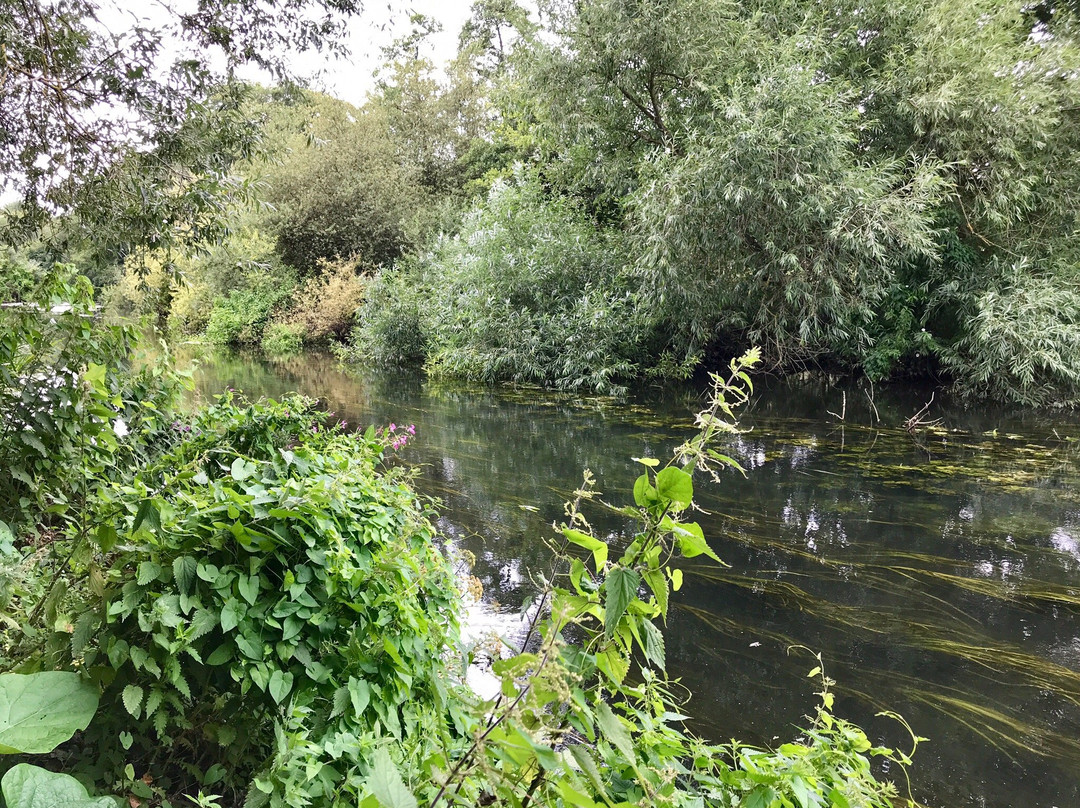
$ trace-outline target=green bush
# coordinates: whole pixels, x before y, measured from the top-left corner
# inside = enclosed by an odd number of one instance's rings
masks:
[[[261,341],[260,346],[265,353],[275,356],[286,356],[302,353],[304,345],[304,333],[301,326],[282,323],[272,323],[266,328]]]
[[[513,184],[496,186],[486,204],[468,215],[458,236],[442,238],[432,251],[407,262],[372,288],[354,339],[358,352],[376,359],[408,359],[422,352],[431,372],[487,382],[547,383],[563,388],[612,392],[638,373],[638,346],[649,326],[639,315],[629,279],[623,271],[620,234],[602,230],[565,199],[547,197],[537,179],[520,177]]]
[[[287,302],[296,282],[288,274],[283,277],[269,278],[247,289],[241,289],[215,301],[210,313],[204,336],[207,341],[221,345],[252,345],[260,343],[265,329],[275,311]]]
[[[183,383],[167,364],[140,359],[137,349],[138,335],[133,327],[108,325],[99,320],[90,283],[67,267],[42,270],[34,288],[20,281],[5,289],[19,304],[0,309],[0,463],[7,477],[0,489],[0,524],[41,529],[79,521],[85,502],[103,482],[122,476],[131,465],[154,453],[158,445],[170,439],[163,414],[175,403]]]
[[[302,786],[311,798],[324,797],[340,785],[329,769],[313,781],[286,782],[270,771],[270,759],[281,752],[281,726],[295,720],[327,739],[351,736],[356,757],[383,735],[409,749],[445,736],[443,705],[449,688],[442,652],[457,643],[457,590],[426,511],[401,474],[377,472],[384,444],[371,430],[365,435],[346,433],[301,399],[245,407],[227,395],[182,429],[183,441],[127,482],[102,490],[90,519],[100,526],[94,540],[110,556],[102,594],[71,603],[71,661],[90,672],[103,688],[101,713],[80,740],[78,759],[95,779],[121,787],[129,763],[140,778],[149,773],[159,796],[210,788],[238,805],[258,773],[254,795]]]
[[[942,363],[953,373],[961,392],[1026,405],[1045,405],[1051,403],[1075,403],[1080,400],[1080,281],[1070,276],[1042,274],[1023,262],[1003,270],[998,281],[987,290],[976,295],[962,322],[961,336],[956,342],[941,350]]]

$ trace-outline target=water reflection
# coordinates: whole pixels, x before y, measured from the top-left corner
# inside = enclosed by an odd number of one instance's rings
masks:
[[[922,390],[876,391],[873,406],[864,392],[849,390],[842,423],[839,389],[818,379],[781,383],[759,393],[743,420],[750,430],[727,447],[749,472],[700,489],[705,534],[731,568],[688,562],[686,584],[669,621],[668,655],[672,670],[692,692],[696,729],[718,740],[787,738],[811,706],[810,658],[788,651],[798,644],[823,652],[838,689],[838,709],[890,744],[903,741],[902,730],[874,713],[894,708],[931,741],[920,748],[914,775],[915,795],[932,806],[1080,805],[1080,488],[1077,484],[1075,422],[1030,414],[1012,417],[985,407],[970,413],[948,401],[934,407],[942,426],[912,437],[899,426],[928,398]],[[353,423],[416,423],[419,436],[405,456],[422,467],[422,488],[445,501],[442,530],[477,557],[476,571],[489,599],[516,609],[550,561],[542,540],[585,467],[591,469],[609,500],[621,504],[638,469],[631,456],[665,456],[687,433],[701,393],[692,387],[645,394],[626,403],[524,390],[499,393],[426,383],[414,374],[345,374],[327,357],[310,356],[279,363],[234,356],[205,359],[197,378],[203,395],[231,385],[256,395],[279,396],[293,389],[326,399],[329,407]],[[627,526],[598,511],[591,520],[615,545],[628,541]]]

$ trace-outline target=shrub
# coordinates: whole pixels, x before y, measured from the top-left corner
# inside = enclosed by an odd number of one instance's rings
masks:
[[[403,264],[401,270],[373,288],[355,336],[358,352],[377,359],[410,357],[422,350],[432,372],[488,382],[501,381],[547,383],[563,388],[612,392],[638,372],[637,348],[648,327],[639,314],[629,281],[622,268],[620,234],[600,229],[567,200],[546,197],[538,180],[521,176],[514,184],[496,186],[486,205],[471,212],[458,236],[442,239],[431,252]]]
[[[961,322],[961,335],[955,344],[941,351],[943,365],[953,373],[961,392],[1027,405],[1043,405],[1053,402],[1074,403],[1080,399],[1080,282],[1068,276],[1042,274],[1024,262],[1005,269],[995,285],[974,297],[973,303]]]
[[[271,323],[267,328],[261,340],[260,347],[267,354],[277,356],[289,356],[303,352],[304,342],[304,334],[301,327],[282,323]]]
[[[341,261],[335,264],[322,262],[317,273],[303,282],[294,293],[290,307],[280,318],[278,323],[300,335],[304,342],[314,343],[343,339],[354,325],[356,312],[363,303],[367,286],[365,278],[357,273],[355,262]]]
[[[206,340],[214,344],[227,345],[248,345],[257,344],[261,341],[263,333],[275,310],[287,302],[295,284],[295,277],[291,271],[279,266],[277,272],[268,272],[261,278],[252,280],[252,285],[248,288],[235,291],[225,297],[215,300],[204,334]]]
[[[174,404],[183,382],[165,363],[142,362],[136,353],[137,333],[131,326],[106,325],[99,320],[90,282],[67,267],[57,266],[43,274],[35,289],[18,292],[20,305],[0,309],[0,463],[5,471],[4,485],[0,486],[0,522],[42,529],[79,520],[86,500],[99,486],[154,451],[154,446],[167,438],[162,414]]]
[[[446,735],[440,710],[448,689],[442,651],[457,641],[456,587],[424,506],[401,473],[377,473],[384,444],[374,433],[347,434],[301,398],[247,407],[226,396],[182,429],[183,441],[127,482],[102,491],[92,514],[99,549],[110,553],[103,593],[72,604],[70,646],[74,661],[101,682],[103,710],[81,740],[79,758],[92,763],[87,773],[119,786],[128,763],[161,794],[188,793],[211,786],[238,805],[257,772],[266,776],[282,725],[302,717],[304,726],[330,737],[353,736],[353,756],[380,736],[396,738],[406,748]],[[328,773],[301,784],[312,798],[333,776]],[[257,779],[255,796],[266,782],[270,792],[294,785]]]

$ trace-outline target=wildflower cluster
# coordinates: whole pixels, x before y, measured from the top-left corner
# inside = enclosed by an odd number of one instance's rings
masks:
[[[416,427],[412,424],[400,426],[392,422],[380,433],[387,446],[392,448],[398,450],[404,447],[410,439],[416,435]]]

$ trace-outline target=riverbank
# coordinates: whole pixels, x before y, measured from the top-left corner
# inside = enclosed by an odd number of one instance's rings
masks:
[[[1071,706],[1080,662],[1068,642],[1077,619],[1075,607],[1055,600],[1070,591],[1079,562],[1075,422],[1068,414],[986,407],[975,410],[940,396],[930,414],[943,420],[938,429],[911,436],[902,425],[929,397],[923,390],[875,389],[877,421],[861,389],[846,389],[846,420],[840,421],[845,392],[814,377],[760,380],[743,422],[750,432],[728,448],[749,472],[726,477],[722,486],[702,488],[702,523],[730,572],[692,563],[667,628],[669,666],[695,695],[689,708],[695,729],[719,741],[732,735],[767,744],[801,722],[812,687],[805,679],[806,661],[786,649],[800,643],[824,652],[843,711],[890,743],[903,738],[873,715],[886,705],[901,712],[930,743],[921,745],[913,777],[917,796],[928,805],[1013,805],[1030,783],[1029,802],[1067,805],[1080,798],[1070,737],[1080,736],[1080,718]],[[229,385],[270,396],[295,388],[323,395],[329,408],[354,423],[401,421],[417,424],[419,439],[404,455],[421,466],[420,489],[444,500],[439,529],[472,554],[489,603],[513,620],[534,576],[551,569],[543,542],[581,468],[590,467],[610,502],[635,467],[631,459],[676,444],[685,436],[703,391],[690,385],[646,389],[621,400],[530,389],[496,389],[438,382],[410,372],[350,371],[325,354],[278,360],[231,354],[205,357],[197,379],[206,392]],[[595,525],[614,541],[626,543],[632,534],[620,520],[596,513]],[[1035,702],[1028,698],[1033,685],[1045,694]]]

